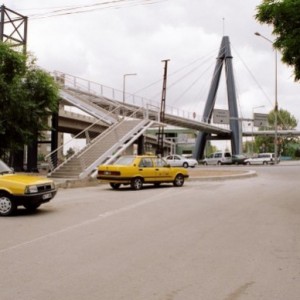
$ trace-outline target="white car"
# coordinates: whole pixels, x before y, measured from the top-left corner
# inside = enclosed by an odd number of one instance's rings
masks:
[[[232,162],[232,156],[230,152],[214,152],[216,153],[212,153],[209,157],[203,159],[203,161],[202,161],[204,165],[218,165],[231,164]]]
[[[261,164],[265,165],[270,164],[274,164],[275,162],[275,157],[274,153],[260,153],[255,157],[249,158],[245,160],[245,164],[251,165],[254,164]],[[278,157],[278,162],[279,164],[279,160],[280,161]]]
[[[194,168],[198,163],[196,159],[191,158],[187,158],[183,156],[179,155],[169,155],[165,157],[165,159],[168,164],[173,167],[182,167],[186,168],[190,167]]]

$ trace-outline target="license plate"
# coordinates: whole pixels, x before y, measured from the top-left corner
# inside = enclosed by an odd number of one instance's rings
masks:
[[[44,200],[48,199],[52,197],[52,194],[50,193],[46,193],[48,194],[44,194],[42,197],[43,201]]]

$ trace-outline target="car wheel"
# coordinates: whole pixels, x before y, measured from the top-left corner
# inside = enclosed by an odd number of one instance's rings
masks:
[[[187,162],[184,162],[183,165],[184,168],[188,168],[189,166]]]
[[[16,209],[16,207],[17,207],[15,203],[11,198],[10,196],[6,195],[0,195],[0,216],[7,216],[13,214],[13,213]]]
[[[221,166],[219,165],[222,165],[221,161],[219,161],[218,160],[217,165]]]
[[[250,165],[251,163],[250,162],[246,162],[246,165]]]
[[[38,203],[39,204],[26,203],[28,204],[24,204],[24,206],[26,209],[27,210],[31,212],[33,212],[42,204]]]
[[[137,190],[138,190],[142,189],[143,183],[143,179],[140,177],[135,177],[137,178],[133,178],[131,182],[131,185],[132,189]]]
[[[209,164],[206,162],[206,161],[202,164],[206,166]]]
[[[268,165],[268,163],[269,162],[265,161],[264,160],[263,165]]]
[[[183,186],[184,182],[184,176],[181,174],[177,174],[179,175],[176,175],[174,182],[173,181],[174,186],[179,187]]]
[[[119,188],[121,184],[117,183],[110,183],[110,186],[113,187],[111,188],[115,190],[119,189]]]

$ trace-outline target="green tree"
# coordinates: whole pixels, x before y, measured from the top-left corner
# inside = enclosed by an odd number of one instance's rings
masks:
[[[209,140],[206,144],[205,151],[205,155],[203,156],[207,157],[213,153],[218,151],[218,148],[216,146],[212,145],[210,141]]]
[[[273,26],[273,33],[275,37],[274,46],[275,48],[280,50],[282,54],[282,61],[289,65],[294,67],[295,82],[300,80],[300,0],[264,0],[257,8],[257,13],[255,17],[260,23],[264,23]]]
[[[280,109],[277,113],[277,126],[278,130],[294,130],[297,126],[297,119],[286,110]],[[298,138],[293,137],[289,136],[279,136],[278,139],[278,154],[286,156],[291,156],[291,152],[295,152],[291,148],[294,144],[298,142]],[[274,152],[274,137],[259,137],[261,136],[255,138],[255,143],[254,147],[256,152]],[[268,121],[271,130],[275,130],[275,113],[273,109],[268,116]],[[260,130],[264,130],[264,128],[260,128]]]
[[[0,42],[0,157],[7,153],[13,153],[19,150],[23,149],[24,145],[29,144],[35,140],[37,136],[42,134],[42,131],[49,129],[48,122],[48,118],[53,112],[57,111],[58,105],[58,87],[50,75],[36,67],[34,59],[30,57],[14,51],[6,44]]]

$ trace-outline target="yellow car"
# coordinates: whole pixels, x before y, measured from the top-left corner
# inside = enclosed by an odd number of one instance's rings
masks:
[[[170,167],[164,159],[153,156],[148,156],[145,155],[141,156],[122,156],[112,165],[100,165],[98,168],[98,172],[97,179],[104,181],[109,183],[113,189],[117,189],[122,185],[131,185],[132,189],[139,190],[143,187],[143,184],[154,184],[156,187],[162,183],[173,183],[174,186],[181,187],[184,183],[185,178],[189,177],[187,170],[179,167]]]
[[[12,170],[2,161],[0,159],[0,216],[6,216],[10,215],[14,213],[18,206],[23,206],[27,209],[33,211],[37,209],[42,203],[48,202],[55,196],[57,191],[55,185],[53,181],[43,177],[17,174],[14,174]]]

